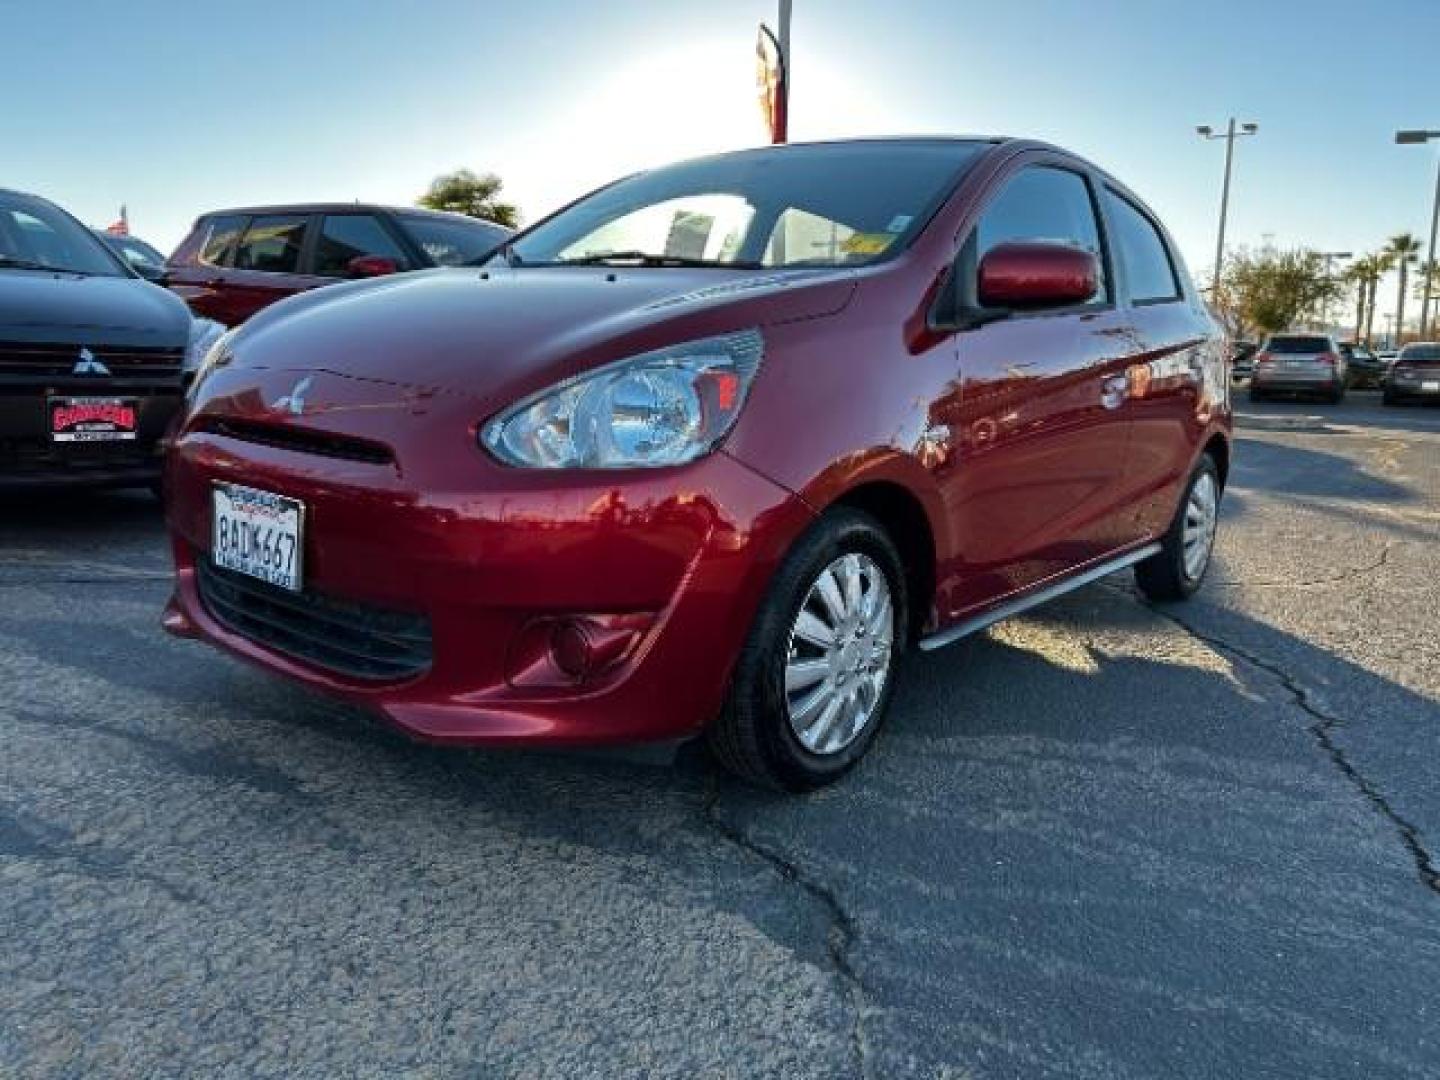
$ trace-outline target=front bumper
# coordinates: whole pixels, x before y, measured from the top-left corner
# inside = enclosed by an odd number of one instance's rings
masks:
[[[175,443],[166,478],[177,582],[163,624],[176,635],[203,638],[261,667],[368,707],[415,737],[439,742],[593,744],[677,738],[698,731],[720,708],[731,666],[778,561],[814,515],[798,498],[721,452],[679,469],[573,477],[533,474],[534,486],[515,488],[519,471],[502,469],[474,450],[479,490],[415,490],[393,465],[330,461],[293,450],[243,442],[225,435],[191,432]],[[210,548],[211,490],[216,481],[232,481],[301,499],[306,505],[305,586],[330,601],[416,615],[428,622],[431,656],[425,671],[399,681],[369,682],[249,637],[218,617],[201,596],[196,565]],[[555,626],[576,618],[635,630],[620,659],[591,677],[568,683],[546,661],[547,636]]]
[[[26,385],[14,380],[0,380],[0,488],[79,485],[113,486],[148,485],[158,481],[162,472],[164,436],[183,402],[178,377],[163,387],[119,381],[97,384],[92,381]],[[139,401],[136,440],[126,441],[60,444],[52,441],[48,427],[47,399],[56,396],[109,396],[133,398]]]

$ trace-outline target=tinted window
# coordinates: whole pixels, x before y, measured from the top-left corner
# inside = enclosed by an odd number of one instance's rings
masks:
[[[1012,178],[985,210],[977,228],[977,259],[1002,242],[1052,242],[1079,248],[1094,255],[1101,269],[1100,287],[1090,303],[1103,303],[1109,300],[1108,283],[1104,281],[1104,263],[1098,226],[1088,184],[1082,176],[1068,170],[1046,167],[1029,167]]]
[[[591,195],[539,225],[515,243],[512,251],[525,263],[540,264],[606,257],[697,259],[723,264],[780,265],[854,265],[873,261],[900,250],[926,223],[982,149],[979,143],[916,140],[822,144],[740,152],[677,164],[625,179]]]
[[[394,261],[399,269],[407,268],[407,261],[401,248],[377,218],[367,214],[349,214],[326,216],[316,248],[314,274],[341,277],[349,275],[348,263],[354,258],[364,256],[380,256]]]
[[[1300,336],[1272,337],[1266,346],[1266,351],[1273,353],[1294,354],[1311,354],[1328,352],[1332,350],[1330,339],[1322,336]]]
[[[1126,199],[1107,189],[1105,193],[1106,207],[1118,260],[1123,269],[1132,302],[1149,302],[1178,299],[1181,294],[1176,275],[1163,239],[1148,217]]]
[[[10,269],[41,268],[118,277],[123,272],[103,244],[86,229],[54,206],[37,198],[0,193],[0,272]]]
[[[301,249],[308,218],[302,215],[273,215],[254,217],[236,250],[234,261],[235,268],[276,273],[294,273],[298,269]]]
[[[207,230],[199,258],[202,263],[215,266],[228,265],[247,220],[243,215],[227,215],[209,219],[205,226]]]
[[[1400,351],[1398,359],[1408,362],[1422,362],[1431,363],[1440,361],[1440,344],[1415,344],[1406,346]]]
[[[493,223],[415,215],[401,217],[404,229],[435,264],[441,266],[451,266],[479,260],[504,242],[511,231]]]

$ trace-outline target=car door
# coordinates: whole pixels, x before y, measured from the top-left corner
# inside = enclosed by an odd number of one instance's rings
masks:
[[[1019,312],[961,333],[957,343],[960,380],[945,421],[957,460],[945,493],[960,554],[945,601],[953,617],[1099,558],[1124,544],[1130,529],[1120,491],[1128,434],[1123,417],[1123,381],[1136,347],[1114,302],[1113,279],[1092,183],[1085,171],[1067,164],[1032,163],[1011,174],[989,198],[957,264],[958,274],[974,274],[985,253],[999,243],[1034,241],[1062,242],[1092,252],[1101,267],[1099,292],[1088,303],[1059,310]]]
[[[1102,190],[1101,203],[1112,245],[1126,330],[1136,346],[1123,411],[1131,430],[1123,487],[1139,537],[1156,535],[1168,527],[1210,411],[1228,399],[1229,387],[1219,339],[1211,319],[1195,297],[1181,261],[1156,220],[1136,201],[1106,182]]]
[[[166,266],[165,285],[185,300],[195,315],[212,319],[228,326],[238,321],[231,308],[225,286],[235,248],[249,221],[245,214],[220,214],[201,219],[191,237],[187,238]]]
[[[238,324],[276,301],[297,293],[329,283],[331,279],[314,275],[309,270],[312,215],[304,213],[279,213],[253,216],[237,245],[232,264],[225,273],[219,289],[224,295],[224,304],[231,314],[230,325]]]

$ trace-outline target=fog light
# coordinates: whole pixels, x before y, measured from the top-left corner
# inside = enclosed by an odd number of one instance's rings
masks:
[[[507,679],[514,686],[528,688],[552,688],[575,687],[596,682],[620,666],[633,655],[656,618],[652,613],[624,613],[541,617],[527,624],[512,644],[507,663]]]

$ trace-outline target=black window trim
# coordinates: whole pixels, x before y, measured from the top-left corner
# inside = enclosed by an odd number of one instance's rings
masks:
[[[1122,201],[1137,213],[1151,227],[1160,243],[1161,249],[1166,259],[1175,291],[1174,296],[1137,299],[1133,296],[1128,273],[1123,266],[1123,260],[1117,258],[1123,282],[1125,304],[1132,308],[1148,307],[1187,302],[1187,294],[1168,235],[1155,216],[1135,198],[1110,181],[1103,181],[1103,191]],[[1108,208],[1101,206],[1105,217],[1107,232],[1113,229]]]

